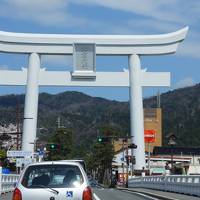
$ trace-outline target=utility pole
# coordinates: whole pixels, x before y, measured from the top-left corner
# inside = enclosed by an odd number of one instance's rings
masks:
[[[16,137],[15,140],[16,138],[16,144],[15,142],[16,147],[15,150],[17,150],[17,151],[21,149],[22,139],[22,133],[20,129],[20,118],[21,120],[20,111],[19,101],[17,98],[15,114],[16,114],[16,131],[17,132],[13,133]],[[16,167],[16,171],[19,175],[20,171],[20,167]]]
[[[57,126],[58,130],[61,126],[60,123],[61,125],[61,120],[59,115],[57,121],[58,125],[57,123],[58,127]]]
[[[136,146],[133,142],[132,144],[128,145],[128,149],[131,149],[131,169],[132,167],[131,172],[131,176],[133,176],[134,167],[132,166],[136,163],[135,158],[135,156],[133,154],[133,150],[137,148],[137,144]]]
[[[133,177],[133,176],[134,172],[133,174],[134,169],[133,164],[133,149],[131,147],[131,177]]]
[[[126,140],[126,188],[128,188],[128,181],[129,167],[129,161],[128,148],[128,140]]]
[[[123,157],[122,170],[123,176],[123,180],[122,178],[123,182],[123,186],[124,184],[124,161],[125,157],[124,152],[124,138],[122,141],[122,145]]]
[[[160,91],[158,91],[157,94],[157,108],[160,108],[161,106],[160,93]]]
[[[151,156],[150,149],[150,142],[148,142],[148,165],[149,175],[150,173],[150,154]]]
[[[21,140],[20,135],[20,126],[19,128],[20,124],[20,114],[19,101],[17,100],[16,115],[16,121],[17,135],[17,140],[16,149],[19,150],[20,149],[19,146],[20,146],[19,143],[20,138]]]

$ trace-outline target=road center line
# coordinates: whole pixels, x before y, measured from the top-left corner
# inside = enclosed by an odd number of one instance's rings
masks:
[[[101,200],[94,192],[93,195],[94,193],[94,198],[97,200]]]

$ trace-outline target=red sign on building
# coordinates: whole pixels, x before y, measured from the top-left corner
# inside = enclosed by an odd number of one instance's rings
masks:
[[[144,134],[145,143],[154,143],[155,142],[155,138],[156,134],[155,130],[146,130],[145,129]]]

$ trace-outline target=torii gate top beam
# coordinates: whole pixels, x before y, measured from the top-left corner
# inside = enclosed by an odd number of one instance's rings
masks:
[[[14,33],[8,32],[4,32],[0,31],[0,52],[15,53],[30,53],[34,52],[42,54],[62,54],[73,55],[73,43],[96,43],[96,55],[129,55],[134,54],[145,55],[164,54],[168,54],[176,52],[178,45],[185,37],[188,30],[188,26],[182,29],[172,33],[157,35],[79,35],[45,34]]]

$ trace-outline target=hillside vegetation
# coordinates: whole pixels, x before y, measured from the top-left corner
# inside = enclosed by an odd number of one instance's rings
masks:
[[[43,140],[47,140],[50,135],[54,134],[57,127],[58,116],[60,118],[61,126],[71,129],[74,133],[74,138],[77,145],[87,146],[88,142],[95,140],[98,135],[102,133],[104,129],[108,130],[109,129],[117,135],[126,135],[130,132],[129,117],[129,102],[123,102],[113,101],[101,98],[92,97],[79,92],[65,92],[54,95],[45,93],[41,93],[39,98],[38,125],[41,129],[38,134]],[[161,95],[161,106],[163,110],[163,135],[164,143],[166,144],[165,136],[171,132],[173,132],[178,138],[177,142],[179,146],[200,146],[200,86],[199,84],[192,87],[183,88],[168,92]],[[0,121],[1,125],[12,123],[16,123],[16,106],[18,102],[21,112],[21,118],[23,118],[24,99],[24,95],[8,95],[0,97]],[[150,108],[156,107],[156,97],[152,97],[144,100],[144,108]],[[46,128],[48,130],[42,129],[42,128]]]

